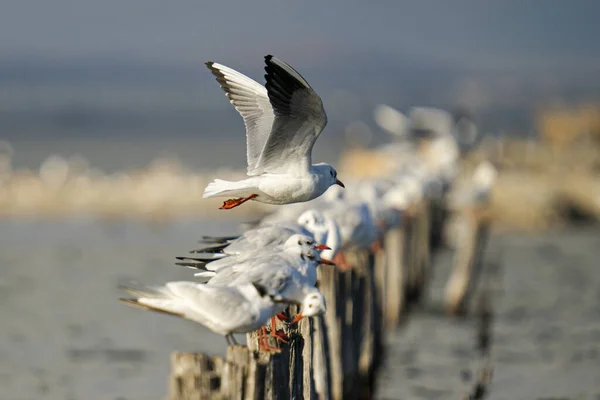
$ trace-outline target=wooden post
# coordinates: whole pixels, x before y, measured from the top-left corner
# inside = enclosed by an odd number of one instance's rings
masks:
[[[386,330],[394,329],[400,322],[401,313],[404,311],[407,268],[406,263],[407,258],[405,254],[407,242],[406,235],[406,224],[392,229],[387,232],[384,238],[384,251],[377,261],[377,286],[380,292],[381,311],[383,318],[383,323]]]
[[[454,258],[454,263],[451,275],[446,286],[445,293],[445,308],[447,313],[451,315],[457,315],[464,314],[467,310],[468,303],[476,289],[478,280],[483,264],[483,255],[489,233],[489,222],[484,210],[467,210],[464,214],[465,222],[467,225],[464,236],[460,237]]]

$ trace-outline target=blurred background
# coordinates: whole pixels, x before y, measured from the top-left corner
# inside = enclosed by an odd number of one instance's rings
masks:
[[[431,106],[449,111],[457,119],[464,115],[476,124],[477,146],[463,160],[466,169],[481,159],[491,159],[500,171],[491,209],[498,234],[518,235],[538,243],[545,231],[578,226],[594,223],[600,215],[600,82],[599,3],[595,0],[566,2],[510,1],[312,2],[238,1],[169,3],[153,0],[87,2],[60,0],[50,2],[3,0],[0,16],[0,293],[0,386],[4,399],[156,398],[164,394],[171,350],[223,351],[226,342],[197,325],[124,309],[116,301],[118,281],[135,278],[149,284],[190,276],[172,266],[174,256],[186,251],[203,234],[227,234],[237,231],[237,222],[251,219],[256,206],[217,214],[218,201],[201,200],[204,185],[218,173],[222,177],[244,174],[245,154],[243,123],[203,63],[217,60],[263,83],[263,55],[273,54],[293,65],[322,97],[330,121],[314,150],[314,161],[327,161],[355,175],[367,168],[360,157],[371,149],[394,140],[376,124],[372,111],[381,103],[405,112],[412,106]],[[598,233],[592,225],[578,242],[597,255]],[[590,287],[589,315],[599,310],[600,292]],[[592,348],[600,338],[598,324],[587,327]],[[563,262],[568,265],[579,250],[569,246]],[[582,281],[595,272],[591,255]]]

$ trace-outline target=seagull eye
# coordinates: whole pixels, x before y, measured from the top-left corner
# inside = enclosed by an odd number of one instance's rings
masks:
[[[301,240],[298,240],[298,245],[302,245]]]
[[[308,308],[312,308],[313,306],[314,305],[310,304],[309,303]]]

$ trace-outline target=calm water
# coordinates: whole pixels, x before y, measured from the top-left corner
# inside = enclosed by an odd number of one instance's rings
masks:
[[[493,370],[490,399],[497,400],[522,399],[600,399],[599,365],[600,361],[600,235],[599,229],[587,230],[570,229],[564,232],[550,233],[538,236],[516,235],[497,237],[492,240],[488,249],[489,257],[499,262],[497,274],[492,278],[494,318],[492,328],[491,363]],[[476,350],[476,325],[474,320],[456,320],[444,318],[440,311],[441,294],[451,260],[448,253],[437,258],[436,277],[432,285],[430,300],[425,308],[411,316],[407,326],[388,337],[388,362],[380,380],[379,399],[462,399],[472,385],[471,377],[484,365]]]
[[[219,354],[225,350],[225,340],[196,324],[173,318],[154,315],[124,306],[116,300],[120,294],[115,286],[133,279],[145,283],[161,283],[167,280],[190,279],[191,271],[173,265],[175,255],[181,254],[195,246],[197,238],[206,233],[225,234],[237,231],[232,224],[193,221],[159,226],[125,222],[97,223],[86,221],[64,222],[0,222],[0,316],[3,322],[0,337],[0,385],[3,399],[92,399],[97,398],[158,399],[165,395],[169,368],[169,354],[174,350],[195,350]]]
[[[88,219],[56,222],[7,221],[0,222],[0,386],[3,399],[159,399],[166,394],[170,352],[177,350],[194,350],[222,354],[226,341],[196,324],[125,307],[117,302],[119,283],[133,279],[143,283],[160,283],[167,280],[190,279],[190,271],[173,266],[174,257],[194,247],[196,238],[205,233],[226,234],[237,231],[234,224],[210,221],[182,221],[161,225],[127,222],[94,222]],[[539,399],[546,398],[599,399],[598,366],[600,362],[600,275],[598,269],[600,254],[600,235],[594,230],[574,231],[538,236],[505,236],[492,240],[490,254],[502,254],[496,295],[491,358],[494,370],[491,399]],[[381,377],[379,399],[436,399],[461,398],[469,384],[469,374],[479,366],[475,351],[475,327],[471,320],[446,320],[439,311],[439,298],[450,258],[446,254],[439,257],[429,305],[411,317],[408,325],[388,337],[388,364]]]

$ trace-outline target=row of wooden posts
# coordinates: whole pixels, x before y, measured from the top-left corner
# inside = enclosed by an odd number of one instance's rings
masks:
[[[327,311],[324,316],[303,319],[295,328],[280,324],[290,338],[279,353],[267,353],[259,349],[257,333],[247,334],[247,346],[230,346],[225,357],[193,353],[173,353],[168,400],[209,399],[274,399],[370,399],[375,389],[377,370],[382,365],[385,333],[397,327],[406,316],[411,306],[420,300],[432,275],[431,253],[439,242],[436,237],[444,221],[444,210],[437,204],[421,204],[412,215],[406,217],[401,226],[388,231],[383,240],[383,251],[374,254],[366,250],[345,254],[353,268],[345,273],[332,266],[319,266],[319,287],[326,299]],[[456,249],[453,271],[449,283],[452,287],[446,298],[446,308],[449,313],[456,314],[464,312],[474,288],[481,265],[481,256],[487,236],[487,222],[478,213],[464,213],[468,219],[470,230]]]

